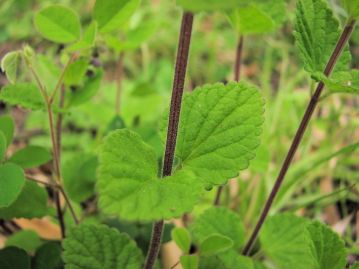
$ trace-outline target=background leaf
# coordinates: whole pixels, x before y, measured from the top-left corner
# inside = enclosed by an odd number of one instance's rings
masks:
[[[10,83],[15,83],[17,79],[19,70],[19,67],[21,63],[21,52],[17,51],[13,51],[15,52],[10,52],[6,54],[3,58],[1,62],[1,68],[5,73],[7,78]]]
[[[14,247],[6,247],[8,248],[1,249],[0,252],[0,268],[3,269],[30,269],[30,258],[24,250]]]
[[[185,253],[188,253],[190,249],[191,243],[191,238],[189,233],[186,228],[178,227],[176,228],[174,228],[171,232],[171,236],[172,238],[180,249]]]
[[[62,249],[60,244],[55,242],[49,242],[44,244],[37,250],[32,262],[32,265],[33,269],[59,269],[63,268],[63,264],[61,256],[62,254]]]
[[[0,166],[0,208],[9,207],[18,197],[25,184],[24,172],[19,166],[9,163]]]
[[[201,241],[200,248],[200,254],[204,256],[212,256],[220,253],[225,251],[229,249],[233,246],[233,242],[229,237],[223,236],[219,234],[213,234],[204,239],[202,243]]]
[[[90,268],[95,269],[137,269],[141,267],[143,259],[141,250],[137,247],[135,242],[131,240],[127,235],[119,233],[116,229],[112,229],[102,225],[80,225],[70,231],[69,235],[63,242],[63,246],[64,250],[63,257],[66,265],[65,269],[86,269]]]
[[[29,145],[29,146],[19,150],[12,155],[9,160],[9,161],[18,165],[25,169],[39,166],[48,162],[52,159],[52,155],[48,152],[48,150],[42,147]]]
[[[235,8],[242,5],[246,3],[246,1],[240,0],[228,0],[224,1],[212,0],[198,0],[194,1],[188,0],[177,0],[178,5],[182,7],[185,10],[197,12],[202,11],[210,11],[227,10]]]
[[[7,144],[8,147],[12,142],[14,134],[14,131],[15,127],[13,119],[9,116],[7,115],[3,115],[5,116],[0,116],[0,131],[2,131],[5,136]]]
[[[37,248],[42,244],[42,240],[41,240],[36,232],[28,230],[22,230],[17,232],[9,237],[8,238],[6,242],[6,246],[12,246],[17,247],[26,251],[29,253],[34,253]]]
[[[183,268],[184,269],[197,269],[199,264],[199,260],[198,256],[194,255],[185,255],[180,257],[180,262]]]
[[[0,162],[5,156],[5,155],[7,147],[7,143],[6,138],[3,132],[1,130],[0,133]]]

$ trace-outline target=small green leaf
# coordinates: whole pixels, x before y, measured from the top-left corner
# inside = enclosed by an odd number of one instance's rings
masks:
[[[90,154],[79,153],[68,160],[64,165],[62,170],[63,174],[64,185],[67,193],[72,200],[76,202],[81,203],[95,194],[96,171],[98,164],[97,157]]]
[[[343,240],[341,240],[339,236],[327,226],[317,221],[307,224],[307,230],[309,231],[310,237],[313,243],[313,247],[311,248],[311,252],[316,262],[315,269],[341,269],[345,268],[347,256],[345,245]]]
[[[247,1],[241,0],[228,0],[224,1],[212,0],[198,0],[194,1],[190,0],[177,0],[178,5],[182,7],[184,10],[197,12],[202,11],[208,11],[229,10],[246,4]]]
[[[73,86],[81,85],[89,65],[89,59],[84,57],[82,57],[75,61],[70,64],[65,73],[64,78],[64,82],[66,85]]]
[[[334,16],[332,11],[328,6],[328,2],[321,0],[299,0],[297,3],[297,11],[294,36],[296,40],[296,44],[300,52],[300,57],[304,65],[305,70],[310,73],[323,72],[330,57],[333,51],[341,33],[338,20]],[[335,71],[347,71],[351,58],[348,48],[346,48],[336,66]]]
[[[128,21],[137,8],[141,0],[96,0],[94,11],[94,19],[98,22],[100,31],[103,33],[111,32],[117,29],[121,26]]]
[[[18,197],[25,184],[24,172],[19,166],[9,163],[0,166],[0,208],[9,207]]]
[[[171,233],[171,236],[172,238],[180,249],[185,253],[188,253],[190,249],[191,243],[191,238],[189,233],[187,229],[183,228],[174,228]]]
[[[352,94],[359,95],[359,71],[357,70],[353,70],[350,72],[338,72],[329,78],[328,78],[321,74],[316,76],[319,80],[323,81],[325,85],[328,89],[330,93],[339,93]]]
[[[49,242],[44,244],[37,250],[34,258],[32,264],[34,268],[32,269],[59,269],[63,268],[63,264],[61,256],[62,254],[62,250],[60,244],[59,244],[55,242]]]
[[[9,207],[4,208],[0,208],[0,218],[7,220],[15,218],[40,218],[44,216],[48,213],[47,203],[48,197],[45,189],[41,188],[35,182],[26,181],[25,185],[22,190],[16,201],[12,203]]]
[[[9,246],[17,247],[26,251],[29,253],[34,253],[37,248],[42,245],[42,240],[41,240],[36,232],[29,230],[21,230],[14,234],[9,237],[8,238],[6,242],[6,246],[11,247]]]
[[[206,259],[200,259],[200,266],[198,266],[202,269],[219,269],[217,268],[224,269],[256,269],[258,268],[254,268],[253,261],[251,258],[239,255],[238,251],[231,249],[213,256],[207,257],[204,258]]]
[[[93,21],[88,27],[83,35],[81,40],[68,47],[67,50],[71,52],[89,49],[93,47],[95,44],[96,37],[97,35],[98,25],[96,21]]]
[[[43,9],[36,14],[34,20],[35,25],[40,34],[45,38],[51,41],[59,43],[70,43],[75,41],[80,38],[81,27],[79,18],[77,14],[71,9],[61,5],[52,5],[44,9]]]
[[[0,268],[3,269],[30,269],[30,258],[24,250],[14,247],[6,247],[8,248],[1,249],[0,252]]]
[[[195,255],[185,255],[180,257],[180,262],[183,268],[184,269],[197,269],[199,265],[199,257]]]
[[[216,255],[229,249],[233,246],[233,240],[228,237],[218,234],[213,234],[204,239],[204,240],[200,245],[200,254],[204,256],[211,256]]]
[[[141,250],[137,247],[135,242],[130,239],[127,235],[119,233],[116,229],[110,228],[103,225],[80,225],[73,229],[72,229],[67,237],[63,242],[63,246],[64,250],[63,257],[67,269],[137,269],[141,267],[143,259]]]
[[[151,220],[168,219],[181,216],[184,212],[189,212],[197,202],[203,191],[203,185],[190,172],[180,170],[173,175],[162,180],[158,180],[158,163],[154,149],[144,143],[140,136],[126,129],[113,131],[104,141],[100,151],[97,187],[100,195],[99,200],[100,207],[106,214],[119,216],[123,219],[128,220]]]
[[[51,154],[45,148],[38,146],[32,146],[30,145],[16,152],[10,157],[9,161],[18,165],[25,169],[30,168],[36,167],[40,165],[44,164],[50,161],[52,158]]]
[[[16,83],[17,77],[18,77],[19,67],[21,63],[21,52],[19,51],[13,51],[15,52],[10,52],[6,54],[3,58],[1,62],[1,68],[5,73],[7,78],[10,83]]]
[[[176,155],[180,161],[180,165],[185,168],[194,172],[198,178],[210,186],[223,184],[229,179],[238,176],[238,171],[245,169],[249,166],[249,161],[255,157],[255,152],[260,143],[260,135],[262,130],[264,106],[264,102],[258,89],[250,84],[244,82],[238,83],[232,82],[226,85],[218,83],[197,88],[193,93],[189,94],[184,97],[180,120],[180,125],[176,149]],[[167,117],[162,127],[162,131],[167,129]]]
[[[0,100],[1,100],[11,105],[18,105],[24,108],[35,110],[40,110],[46,108],[41,94],[38,89],[34,84],[26,83],[20,83],[18,84],[8,85],[3,88],[0,93]]]
[[[224,207],[213,207],[208,209],[197,218],[195,222],[191,227],[194,236],[197,241],[203,241],[208,235],[213,234],[219,234],[230,238],[233,240],[234,246],[237,249],[241,247],[244,242],[245,232],[243,223],[240,217],[235,213],[229,209]]]
[[[342,0],[343,2],[343,4],[350,18],[359,19],[359,1],[355,0]]]
[[[3,132],[1,130],[0,133],[0,161],[4,159],[7,147],[7,143],[6,138]]]
[[[3,115],[5,116],[0,116],[0,131],[2,131],[5,136],[7,145],[8,146],[11,144],[13,139],[15,126],[13,119],[9,116],[7,115]],[[2,90],[1,93],[3,90],[2,88]]]
[[[310,254],[311,241],[306,230],[307,221],[305,219],[288,214],[279,214],[272,217],[268,218],[264,225],[260,234],[260,239],[262,250],[267,256],[276,263],[278,267],[283,269],[290,268],[302,269],[315,268],[314,264],[315,262]]]

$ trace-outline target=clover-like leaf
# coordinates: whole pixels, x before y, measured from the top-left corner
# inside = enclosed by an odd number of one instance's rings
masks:
[[[6,54],[3,58],[1,62],[1,68],[5,73],[7,78],[10,83],[15,83],[17,79],[19,67],[21,63],[21,52],[19,51],[14,51]]]
[[[224,207],[212,207],[201,214],[196,220],[192,226],[191,229],[197,241],[203,241],[208,235],[213,234],[219,234],[230,238],[233,240],[234,246],[237,249],[243,245],[245,233],[244,232],[244,226],[242,221],[238,215],[229,209]]]
[[[36,167],[38,166],[46,163],[52,159],[52,157],[48,150],[47,150],[43,147],[30,145],[26,147],[19,150],[12,155],[9,159],[9,161],[18,165],[25,169],[28,168]]]
[[[255,87],[245,82],[237,83],[232,82],[227,85],[220,84],[208,85],[198,88],[191,94],[185,96],[183,102],[183,106],[180,118],[179,130],[176,151],[176,155],[180,162],[180,166],[193,171],[199,179],[203,180],[208,185],[216,185],[223,184],[229,179],[237,176],[239,171],[248,167],[249,161],[255,157],[255,151],[260,143],[260,135],[262,130],[264,106],[264,102],[258,89]]]
[[[180,227],[176,228],[174,228],[171,232],[171,236],[172,238],[180,249],[185,253],[188,253],[190,249],[191,243],[191,238],[189,233],[187,229]]]
[[[26,83],[19,83],[17,84],[10,84],[6,86],[1,90],[0,95],[0,100],[11,105],[18,105],[24,108],[34,110],[38,110],[45,109],[45,105],[41,94],[38,89],[34,84]]]
[[[137,269],[141,267],[143,259],[141,250],[137,247],[135,242],[130,239],[127,235],[119,233],[118,230],[102,225],[81,225],[73,229],[72,229],[67,237],[63,242],[63,247],[64,249],[63,258],[67,269]]]
[[[305,70],[310,73],[323,72],[330,57],[340,36],[339,22],[334,16],[332,11],[328,6],[328,2],[321,0],[299,0],[297,3],[297,10],[294,36],[296,40],[296,44],[300,52],[300,57],[304,65]],[[351,58],[348,48],[346,48],[336,66],[335,71],[347,71]]]
[[[199,197],[202,192],[203,186],[194,176],[192,172],[180,170],[172,176],[159,180],[158,177],[158,163],[154,149],[143,142],[139,135],[128,130],[124,129],[112,132],[105,140],[100,151],[99,158],[98,180],[97,185],[100,195],[99,202],[100,206],[106,214],[115,215],[119,215],[122,219],[133,220],[150,220],[167,219],[180,216],[184,213],[190,211],[198,201]]]
[[[137,8],[141,0],[96,0],[93,17],[98,23],[99,28],[100,32],[105,33],[111,32],[118,28],[128,21]]]
[[[84,33],[81,39],[77,42],[71,45],[66,49],[71,52],[89,49],[93,47],[94,46],[97,34],[98,27],[98,23],[95,21],[93,21],[88,27]]]
[[[12,142],[12,141],[14,134],[15,125],[13,120],[10,116],[6,115],[2,116],[0,116],[0,131],[2,131],[6,139],[6,143],[8,147]]]
[[[346,263],[347,253],[345,247],[344,241],[340,239],[339,235],[334,232],[327,226],[317,221],[315,221],[307,225],[307,230],[309,231],[310,237],[313,243],[313,248],[311,248],[311,252],[316,262],[315,269],[340,269],[345,268]]]
[[[202,11],[208,11],[229,10],[246,4],[247,1],[243,0],[228,0],[224,1],[212,0],[198,0],[194,1],[190,0],[177,0],[177,4],[183,8],[184,10],[197,12]]]
[[[67,7],[60,5],[52,5],[41,10],[35,15],[34,22],[37,29],[42,36],[47,39],[54,42],[63,43],[67,44],[76,41],[80,36],[81,30],[81,26],[79,18],[77,14],[71,9]]]
[[[8,207],[16,200],[24,186],[25,182],[24,173],[20,166],[10,163],[6,163],[0,167],[0,208]]]

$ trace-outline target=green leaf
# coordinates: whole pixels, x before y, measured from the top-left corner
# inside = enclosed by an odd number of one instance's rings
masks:
[[[199,260],[198,256],[194,255],[185,255],[180,257],[180,262],[183,268],[184,269],[197,269],[199,265]]]
[[[300,52],[300,57],[304,65],[305,70],[310,73],[323,72],[340,36],[341,32],[339,28],[339,22],[334,16],[332,11],[328,6],[328,2],[321,0],[299,0],[297,3],[297,11],[294,36],[296,40],[296,45]],[[347,48],[343,53],[339,61],[336,66],[335,71],[347,71],[351,59],[349,50]]]
[[[179,130],[176,151],[176,155],[180,161],[179,165],[194,172],[198,178],[202,180],[209,185],[218,185],[223,184],[229,179],[237,176],[239,171],[247,168],[250,160],[255,157],[255,151],[260,143],[260,135],[262,131],[264,106],[264,102],[258,89],[255,87],[245,82],[237,83],[233,82],[225,85],[219,83],[212,85],[208,85],[198,88],[191,94],[185,96],[183,102],[183,108],[181,113]]]
[[[24,172],[19,166],[9,163],[0,166],[0,208],[7,207],[11,205],[18,197],[25,184]]]
[[[73,86],[81,85],[89,65],[89,59],[84,57],[83,57],[71,63],[65,73],[64,78],[64,82],[66,85]]]
[[[212,256],[220,253],[225,251],[229,249],[233,246],[233,241],[231,238],[217,234],[213,234],[204,239],[202,243],[201,241],[200,248],[200,254],[204,256]]]
[[[40,92],[37,87],[33,84],[27,83],[20,83],[18,84],[8,85],[3,88],[0,93],[0,100],[1,100],[11,105],[18,105],[24,108],[35,110],[40,110],[45,108],[44,102]]]
[[[100,31],[103,33],[106,33],[114,31],[128,21],[137,8],[141,0],[96,0],[94,11],[94,19],[98,22]]]
[[[80,154],[75,155],[66,162],[62,170],[63,174],[64,186],[67,193],[72,200],[79,203],[84,201],[89,198],[95,194],[96,170],[98,163],[97,157],[90,154],[78,153]]]
[[[286,8],[284,0],[271,1],[271,2],[264,0],[257,0],[252,2],[245,6],[230,12],[229,15],[230,21],[239,34],[243,35],[258,34],[270,32],[275,30],[285,21]]]
[[[8,238],[6,242],[6,246],[9,247],[11,246],[16,247],[23,249],[29,253],[34,253],[37,248],[42,245],[42,240],[41,240],[36,232],[28,230],[21,230],[14,234],[9,237]]]
[[[1,62],[1,68],[5,73],[7,78],[10,83],[16,83],[17,78],[18,76],[19,68],[22,59],[20,51],[13,51],[15,52],[10,52],[6,54],[3,58]]]
[[[352,269],[359,269],[359,262],[358,262],[354,264],[349,268]]]
[[[30,145],[14,153],[9,160],[9,161],[18,165],[25,169],[30,168],[37,167],[48,162],[52,159],[52,157],[48,150],[42,147],[38,146],[32,146]]]
[[[230,238],[233,240],[234,246],[237,249],[241,247],[244,242],[245,232],[243,223],[240,217],[235,213],[229,209],[224,207],[213,207],[208,209],[198,217],[194,223],[191,228],[193,234],[197,241],[203,241],[208,235],[213,234],[219,234]]]
[[[98,26],[97,22],[95,21],[93,21],[88,27],[82,37],[82,39],[75,43],[71,45],[66,49],[71,52],[84,50],[92,48],[95,44],[97,34]]]
[[[145,23],[141,24],[136,28],[129,31],[126,35],[126,40],[123,45],[122,49],[127,50],[136,49],[141,46],[141,44],[148,40],[157,32],[160,25],[160,21],[158,20],[153,20],[151,21],[146,21]]]
[[[313,243],[313,247],[311,250],[312,255],[316,262],[315,269],[341,269],[345,268],[347,255],[344,242],[338,235],[327,226],[317,221],[307,224],[307,230],[309,231],[310,237]]]
[[[13,139],[15,126],[13,119],[9,116],[7,115],[3,115],[5,116],[0,116],[0,131],[2,131],[5,136],[7,145],[8,146],[11,144]]]
[[[344,6],[350,18],[359,19],[359,2],[356,0],[342,0]]]
[[[36,253],[32,263],[33,269],[59,269],[63,268],[63,264],[61,256],[62,254],[62,250],[60,244],[59,244],[55,242],[50,242],[43,244],[36,252]]]
[[[1,249],[0,252],[0,268],[3,269],[30,269],[30,258],[24,250],[14,247],[6,247],[8,248]]]
[[[7,220],[15,218],[29,218],[27,219],[36,218],[40,218],[44,216],[48,213],[47,202],[48,198],[47,195],[46,190],[40,187],[34,182],[26,181],[25,185],[22,190],[20,194],[14,203],[13,203],[8,207],[4,208],[0,208],[0,218]]]
[[[224,252],[220,253],[215,256],[206,257],[205,259],[200,259],[200,268],[203,269],[219,269],[217,268],[224,269],[254,269],[253,261],[249,258],[244,256],[239,255],[237,251],[236,251],[232,249]]]
[[[106,214],[119,216],[123,219],[128,220],[151,220],[168,219],[181,216],[184,212],[189,212],[197,202],[203,190],[203,185],[195,178],[193,174],[187,171],[177,171],[173,176],[167,177],[162,180],[158,180],[158,163],[154,149],[144,143],[140,136],[126,129],[113,131],[105,140],[100,151],[97,187],[100,195],[99,200],[100,207]]]
[[[359,71],[357,70],[353,70],[350,72],[338,72],[329,78],[328,78],[321,74],[317,76],[319,80],[323,81],[325,85],[328,89],[331,94],[336,93],[354,94],[357,95],[359,94]]]
[[[3,132],[1,130],[0,133],[0,161],[4,159],[7,147],[7,143],[6,138]]]
[[[59,43],[63,43],[67,44],[75,41],[80,38],[81,26],[80,21],[78,15],[71,9],[67,7],[60,5],[52,5],[48,7],[43,9],[36,14],[34,20],[35,25],[40,34],[45,38],[51,41]]]
[[[306,225],[307,221],[305,219],[288,214],[279,214],[272,217],[268,218],[264,225],[260,234],[260,239],[262,250],[265,254],[268,257],[275,262],[279,269],[284,269],[291,268],[302,269],[315,268],[313,257],[310,255],[311,241],[306,230]]]
[[[191,238],[189,233],[187,229],[178,227],[180,228],[174,228],[171,232],[171,236],[172,238],[180,249],[185,253],[188,253],[190,249],[191,243]]]
[[[177,0],[177,4],[183,8],[184,10],[197,12],[202,11],[213,11],[224,10],[228,10],[239,7],[240,6],[246,4],[246,1],[242,0],[228,0],[224,1],[212,0],[198,0],[194,1],[190,0]]]
[[[116,229],[110,228],[103,225],[81,225],[71,230],[68,236],[63,242],[63,246],[64,250],[63,257],[67,269],[137,269],[141,267],[143,259],[141,250],[137,247],[135,242],[130,239],[127,235],[119,233]]]

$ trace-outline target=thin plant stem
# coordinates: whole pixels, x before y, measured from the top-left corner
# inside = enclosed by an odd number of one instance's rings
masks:
[[[173,163],[177,137],[180,113],[186,73],[192,33],[193,19],[194,18],[193,14],[188,11],[183,14],[179,40],[174,79],[168,125],[166,147],[164,158],[162,175],[163,177],[170,176],[172,172]],[[145,263],[143,269],[152,269],[158,256],[160,248],[164,225],[164,221],[161,220],[154,223],[153,227],[151,240]]]
[[[26,179],[32,181],[43,185],[48,187],[55,188],[59,188],[59,185],[52,183],[43,181],[35,178],[29,175],[25,175]]]
[[[119,58],[116,69],[116,94],[115,109],[116,115],[119,115],[120,113],[121,103],[122,85],[123,76],[124,68],[124,54],[125,53],[121,52]]]
[[[292,142],[291,146],[288,152],[275,183],[273,188],[266,202],[262,212],[256,225],[243,251],[243,255],[249,255],[254,244],[255,243],[262,226],[264,223],[271,207],[277,195],[284,180],[286,174],[298,148],[316,107],[320,99],[320,97],[325,86],[323,82],[319,82],[315,91],[308,105],[299,127]],[[345,27],[330,58],[324,71],[324,75],[328,77],[332,72],[353,31],[355,26],[355,20],[350,20]]]
[[[242,55],[244,42],[244,38],[241,34],[240,36],[237,44],[236,55],[236,56],[234,68],[234,77],[235,81],[239,82],[241,77],[241,73]],[[216,195],[215,198],[213,205],[215,206],[219,206],[221,201],[221,196],[223,192],[224,186],[219,186],[217,189]]]
[[[59,106],[60,112],[58,113],[56,125],[56,133],[57,151],[60,164],[61,162],[61,157],[62,139],[62,128],[63,118],[63,114],[61,110],[64,108],[65,100],[65,85],[62,85],[61,88],[60,95]]]

